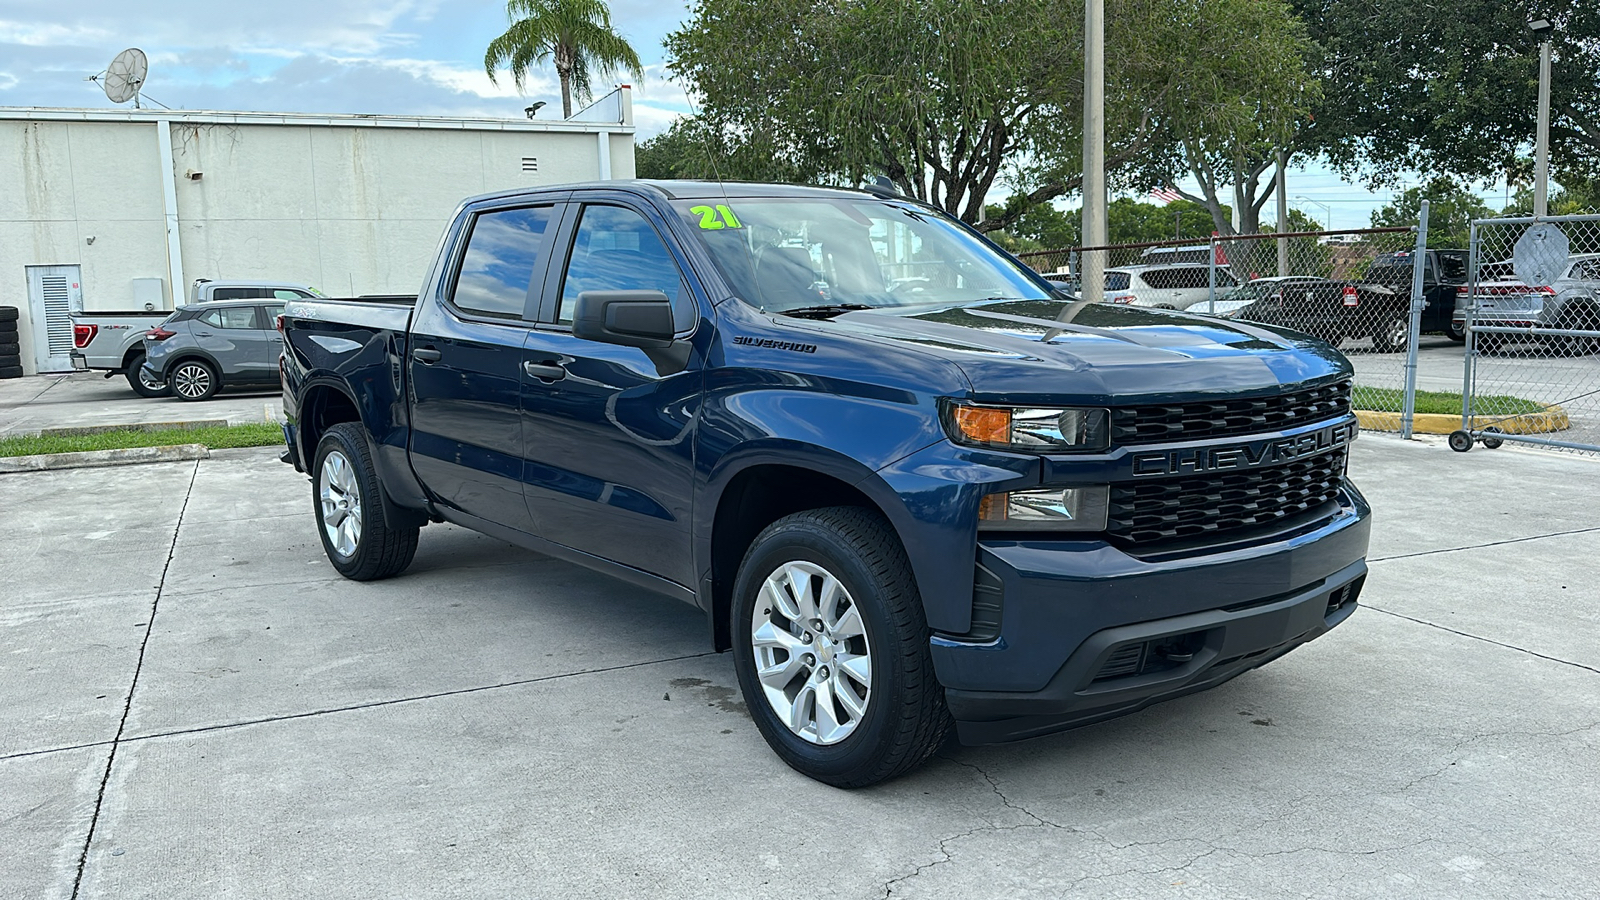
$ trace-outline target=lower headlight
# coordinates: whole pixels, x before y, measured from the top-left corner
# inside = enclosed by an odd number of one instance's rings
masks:
[[[986,495],[980,504],[978,527],[982,530],[1044,531],[1050,530],[1094,532],[1104,531],[1107,525],[1109,501],[1109,487],[1105,485],[1060,487]]]

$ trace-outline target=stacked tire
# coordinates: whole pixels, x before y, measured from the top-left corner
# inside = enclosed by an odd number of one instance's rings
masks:
[[[18,310],[14,307],[0,306],[0,379],[21,377],[23,373],[20,352],[20,341],[18,331]]]

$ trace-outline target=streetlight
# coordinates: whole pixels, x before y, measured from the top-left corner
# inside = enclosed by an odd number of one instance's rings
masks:
[[[1527,22],[1529,30],[1541,39],[1537,118],[1534,199],[1534,217],[1544,217],[1547,213],[1548,167],[1548,137],[1552,47],[1549,37],[1554,25],[1547,19],[1539,18]]]
[[[1323,230],[1331,230],[1331,206],[1304,196],[1295,196],[1296,203],[1305,202],[1321,208],[1325,213],[1325,224]],[[1285,228],[1288,223],[1282,223],[1279,228]]]

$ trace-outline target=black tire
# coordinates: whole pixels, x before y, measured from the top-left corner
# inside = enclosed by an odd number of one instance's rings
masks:
[[[393,527],[387,523],[380,485],[362,426],[358,423],[341,423],[330,428],[319,442],[311,471],[312,483],[312,501],[318,533],[331,564],[344,577],[358,581],[376,580],[400,574],[412,561],[418,545],[419,527]],[[321,494],[324,487],[324,468],[329,458],[336,453],[348,468],[356,489],[354,518],[359,530],[348,553],[341,552],[330,535]]]
[[[202,359],[193,358],[183,360],[170,367],[167,373],[167,383],[173,395],[183,401],[203,401],[213,396],[221,386],[219,377],[214,366]]]
[[[0,341],[8,342],[14,342],[18,340],[15,336],[18,332],[17,322],[13,321],[0,321]]]
[[[15,322],[19,317],[19,312],[17,308],[8,306],[0,306],[0,322]]]
[[[0,357],[9,356],[16,356],[20,355],[20,344],[15,341],[0,341]]]
[[[1473,445],[1473,440],[1469,433],[1463,430],[1458,430],[1449,434],[1448,441],[1448,445],[1453,451],[1465,453],[1471,450]]]
[[[164,384],[158,385],[146,383],[141,374],[141,370],[146,358],[144,354],[139,354],[129,359],[124,373],[130,387],[134,393],[141,397],[151,398],[168,396],[172,393],[170,387]]]
[[[1457,343],[1465,343],[1466,337],[1464,326],[1453,322],[1447,326],[1445,332],[1449,339]]]
[[[4,367],[0,367],[0,379],[9,379],[22,377],[24,373],[23,367],[19,366],[8,366]]]
[[[1484,447],[1491,450],[1500,448],[1503,444],[1503,440],[1489,435],[1503,433],[1500,428],[1494,426],[1486,427],[1480,436],[1479,441]]]
[[[775,753],[793,769],[818,781],[842,788],[864,787],[899,776],[922,764],[943,744],[953,725],[928,650],[929,631],[909,562],[895,533],[877,512],[855,507],[833,507],[796,513],[770,524],[752,543],[742,561],[734,589],[731,624],[737,677],[753,720]],[[758,675],[754,632],[761,591],[768,577],[793,564],[816,566],[838,579],[860,619],[864,644],[854,645],[855,638],[824,642],[824,628],[816,632],[817,655],[808,670],[802,663],[791,678],[827,677],[828,660],[848,651],[870,659],[870,678],[863,710],[846,735],[831,744],[805,738],[780,718]],[[783,613],[762,606],[763,619],[795,636]],[[846,670],[841,663],[834,674],[842,678]],[[849,714],[842,703],[832,709]]]
[[[1404,315],[1386,317],[1373,334],[1372,339],[1375,352],[1382,353],[1400,352],[1406,350],[1410,338],[1408,317]]]
[[[1586,331],[1600,331],[1600,312],[1587,308],[1580,308],[1564,316],[1557,327],[1563,330]],[[1571,336],[1556,338],[1559,351],[1565,355],[1578,357],[1591,355],[1600,351],[1600,338]]]
[[[9,354],[0,354],[0,367],[12,367],[21,365],[21,359],[19,354],[11,353]]]

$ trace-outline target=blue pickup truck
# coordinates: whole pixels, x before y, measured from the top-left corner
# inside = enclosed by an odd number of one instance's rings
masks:
[[[713,648],[730,651],[754,723],[783,761],[812,778],[848,788],[887,780],[924,762],[953,731],[965,743],[1003,742],[1099,721],[1220,684],[1323,634],[1352,614],[1366,573],[1370,509],[1345,474],[1356,431],[1349,362],[1322,341],[1268,326],[1073,300],[960,223],[925,205],[888,194],[802,187],[685,182],[612,182],[521,190],[470,199],[457,210],[416,301],[290,300],[280,320],[287,459],[310,476],[317,529],[334,569],[357,581],[395,576],[409,565],[424,525],[444,520],[601,571],[701,608]]]

